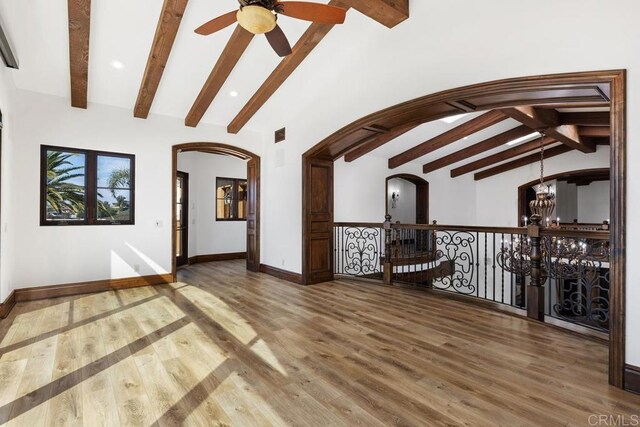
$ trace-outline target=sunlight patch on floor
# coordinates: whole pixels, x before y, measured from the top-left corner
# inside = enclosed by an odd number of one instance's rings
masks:
[[[251,346],[251,350],[260,357],[270,366],[284,376],[288,376],[286,371],[277,358],[273,353],[269,346],[264,340],[260,338]]]
[[[243,344],[247,345],[258,335],[248,321],[247,321],[223,301],[214,295],[193,286],[189,286],[180,289],[177,291],[197,307],[212,320],[216,322]]]

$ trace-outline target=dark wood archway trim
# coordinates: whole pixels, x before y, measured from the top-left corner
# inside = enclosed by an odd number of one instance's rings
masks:
[[[624,388],[625,345],[626,219],[626,70],[607,70],[514,78],[494,81],[447,90],[402,103],[371,114],[355,121],[329,136],[303,154],[303,238],[302,283],[310,284],[333,279],[333,243],[330,236],[333,226],[333,161],[368,140],[373,130],[382,126],[389,129],[411,122],[422,123],[461,113],[527,105],[557,107],[609,106],[611,127],[611,242],[612,250],[610,266],[611,287],[610,298],[610,352],[609,381],[616,387]],[[324,179],[325,183],[319,186],[317,182]],[[321,232],[330,235],[320,238]],[[322,193],[312,193],[317,189]]]
[[[178,153],[194,151],[215,154],[232,156],[247,161],[248,206],[247,211],[247,270],[258,272],[260,268],[260,157],[250,151],[230,145],[210,142],[191,142],[172,146],[172,203],[171,207],[172,217],[171,226],[172,230],[171,253],[173,281],[177,280],[177,270],[174,250],[177,238],[175,229],[176,217],[175,211],[176,197],[177,161]]]
[[[385,213],[389,215],[388,204],[388,184],[390,179],[398,178],[406,180],[416,185],[416,224],[428,224],[429,220],[429,183],[424,179],[415,175],[409,174],[395,174],[386,178],[385,183]]]

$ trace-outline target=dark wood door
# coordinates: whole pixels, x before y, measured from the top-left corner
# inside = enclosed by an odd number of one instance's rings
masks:
[[[333,280],[333,161],[313,158],[304,158],[303,191],[303,284],[313,284]]]
[[[189,174],[178,170],[176,184],[176,204],[175,208],[176,212],[176,241],[175,255],[176,257],[176,265],[180,266],[188,263],[188,229],[189,191]]]
[[[250,271],[258,272],[260,265],[260,220],[259,216],[260,196],[260,159],[250,159],[247,164],[247,213],[246,217],[247,235],[246,249],[247,253],[246,269]]]

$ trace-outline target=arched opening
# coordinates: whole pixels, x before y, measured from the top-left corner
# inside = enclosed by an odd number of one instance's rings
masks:
[[[597,226],[601,227],[606,220],[605,228],[610,221],[610,213],[609,209],[611,172],[609,168],[598,168],[596,169],[586,169],[569,171],[544,177],[545,183],[555,184],[556,190],[556,212],[551,221],[555,220],[558,226],[580,227],[584,229],[593,229]],[[529,202],[535,198],[535,192],[534,188],[540,180],[533,180],[518,187],[518,220],[521,225],[525,225],[526,218],[529,214]],[[563,194],[559,191],[561,187],[566,187],[570,196],[575,200],[563,209]]]
[[[399,221],[404,223],[427,224],[429,221],[429,183],[422,178],[411,174],[396,174],[386,178],[385,193],[386,214],[392,216],[392,221]]]
[[[609,357],[609,380],[612,385],[623,388],[625,367],[625,324],[626,238],[626,71],[614,70],[523,77],[493,81],[447,90],[418,98],[378,111],[355,121],[332,134],[303,154],[303,231],[302,284],[319,283],[333,279],[334,256],[332,235],[333,221],[333,171],[334,161],[344,156],[348,163],[423,123],[465,113],[526,106],[543,106],[549,108],[589,107],[606,105],[609,109],[611,186],[610,191],[610,241],[611,249],[610,270],[611,290],[610,294]],[[399,163],[407,162],[403,157]]]
[[[260,157],[249,151],[225,144],[206,142],[195,142],[175,145],[172,148],[172,250],[171,256],[172,262],[172,274],[175,281],[177,274],[176,249],[180,242],[178,241],[179,227],[178,217],[176,208],[178,200],[177,196],[178,168],[178,153],[197,152],[228,156],[246,161],[246,206],[245,210],[246,222],[246,270],[257,272],[260,267]]]

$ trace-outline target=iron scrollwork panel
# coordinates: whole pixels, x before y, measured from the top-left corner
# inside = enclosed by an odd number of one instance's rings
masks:
[[[378,228],[345,227],[343,231],[344,244],[343,248],[344,254],[344,262],[343,273],[356,276],[363,276],[381,273],[381,240],[382,230]]]
[[[563,319],[608,331],[609,315],[609,241],[588,242],[575,239],[545,238],[544,243],[547,255],[546,260],[546,268],[550,281],[550,291],[554,293],[554,301],[551,307],[552,315]]]
[[[441,261],[446,260],[452,263],[455,267],[451,275],[437,278],[434,279],[434,286],[440,289],[446,289],[469,295],[475,293],[477,288],[474,284],[475,262],[474,245],[477,239],[476,235],[470,232],[460,231],[455,232],[445,231],[438,231],[436,237],[435,242],[437,247],[436,258]]]

